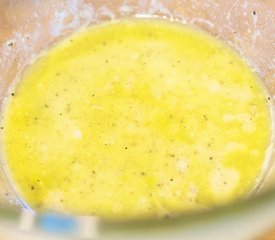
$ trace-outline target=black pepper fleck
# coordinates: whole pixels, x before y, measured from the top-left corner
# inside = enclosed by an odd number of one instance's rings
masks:
[[[34,186],[31,186],[31,187],[32,192],[35,188]]]
[[[71,108],[70,104],[66,104],[66,111],[68,114],[71,110]]]
[[[208,119],[206,115],[203,115],[204,120],[207,121]]]
[[[256,15],[256,11],[254,9],[253,14],[254,15]]]
[[[8,45],[9,47],[13,47],[14,43],[13,45],[13,42],[10,42]]]
[[[10,94],[13,96],[15,96],[15,94],[13,93]]]
[[[268,96],[268,100],[271,100],[270,96],[269,98]]]
[[[173,177],[172,179],[171,177],[170,181],[174,181]]]
[[[127,147],[123,148],[126,150],[129,148]]]

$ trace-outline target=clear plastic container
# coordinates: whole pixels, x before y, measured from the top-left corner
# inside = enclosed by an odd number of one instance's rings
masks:
[[[11,83],[20,77],[25,68],[39,52],[78,29],[89,25],[121,18],[138,17],[156,17],[176,20],[194,26],[207,32],[226,42],[243,55],[260,76],[272,97],[275,93],[275,2],[271,0],[260,1],[256,0],[141,0],[51,0],[47,1],[3,0],[0,3],[0,100],[2,104]],[[96,222],[92,219],[87,218],[84,222],[74,215],[67,218],[75,220],[78,229],[74,233],[54,231],[53,232],[62,234],[57,237],[46,233],[45,222],[45,217],[38,216],[25,206],[23,201],[14,192],[5,173],[5,167],[2,161],[0,180],[0,202],[2,209],[0,213],[0,239],[4,233],[12,239],[41,239],[47,238],[54,239],[77,237],[90,238],[96,232],[92,229],[90,235],[82,233],[86,231],[82,225],[88,223],[90,228],[98,228],[98,239],[105,239],[212,239],[254,239],[275,225],[275,165],[274,147],[271,152],[271,161],[264,169],[261,183],[254,193],[244,201],[200,214],[191,214],[176,218],[163,221],[158,221],[119,223]],[[35,220],[31,227],[22,228],[30,234],[20,234],[21,219],[28,219],[28,214],[34,216]],[[58,216],[52,216],[51,221],[58,219],[62,222]],[[272,99],[272,109],[275,104]],[[21,215],[22,209],[26,208]]]

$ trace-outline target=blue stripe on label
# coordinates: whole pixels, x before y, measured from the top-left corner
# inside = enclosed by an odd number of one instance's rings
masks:
[[[45,214],[42,216],[40,216],[38,223],[41,229],[51,233],[64,234],[71,234],[76,232],[77,226],[77,220],[72,217],[56,215],[57,214]]]

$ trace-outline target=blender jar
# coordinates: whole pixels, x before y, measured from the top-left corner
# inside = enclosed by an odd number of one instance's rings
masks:
[[[275,6],[272,0],[261,1],[253,0],[113,0],[50,0],[46,1],[10,0],[0,0],[0,100],[2,104],[9,87],[16,79],[20,79],[22,72],[41,51],[57,41],[79,29],[90,25],[121,18],[140,17],[156,17],[175,20],[203,30],[227,43],[237,50],[259,74],[266,88],[272,97],[275,93]],[[241,202],[202,213],[196,213],[166,220],[121,223],[98,221],[90,217],[64,216],[53,215],[49,216],[40,216],[32,211],[14,191],[5,170],[5,164],[2,160],[0,179],[0,234],[11,239],[39,239],[43,238],[56,239],[67,239],[76,237],[106,239],[149,239],[153,238],[164,239],[253,239],[275,225],[275,168],[273,163],[275,159],[273,145],[270,154],[270,161],[263,171],[263,178],[255,193],[248,198]],[[47,220],[54,222],[64,227],[63,232],[58,228],[49,228]],[[272,110],[275,104],[272,100]],[[24,236],[20,230],[25,230]]]

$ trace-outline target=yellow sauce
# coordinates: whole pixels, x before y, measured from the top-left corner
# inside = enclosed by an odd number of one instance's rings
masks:
[[[254,188],[261,173],[271,136],[271,120],[266,93],[254,73],[240,57],[224,44],[205,34],[179,24],[156,20],[126,20],[91,27],[76,34],[56,45],[27,69],[6,103],[3,114],[2,147],[15,188],[33,209],[51,209],[81,214],[92,214],[109,219],[159,217],[188,211],[205,209],[243,198]]]

